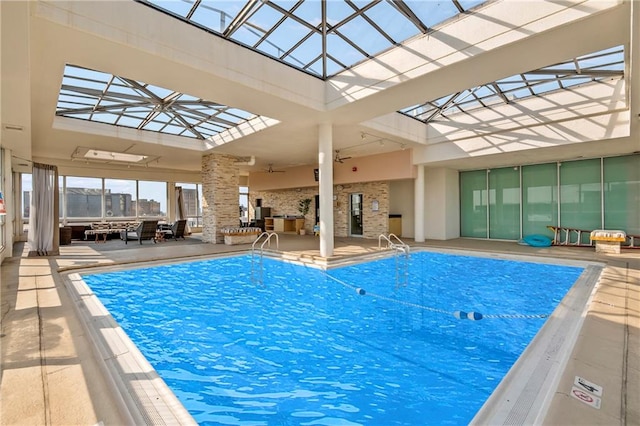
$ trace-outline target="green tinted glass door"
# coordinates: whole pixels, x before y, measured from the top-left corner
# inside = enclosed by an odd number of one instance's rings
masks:
[[[460,172],[461,232],[461,236],[466,237],[487,238],[487,175],[486,170],[478,170],[480,171]]]
[[[600,163],[599,159],[586,160],[567,162],[562,163],[560,167],[560,226],[588,231],[602,228],[601,206],[602,202],[601,195],[601,186]],[[582,244],[589,244],[589,232],[582,234]]]
[[[493,239],[501,239],[516,240],[520,238],[520,181],[519,168],[509,167],[508,168],[492,169],[489,172],[489,237]]]
[[[523,203],[522,214],[523,212],[522,222],[523,236],[538,234],[542,234],[553,238],[553,233],[546,227],[550,225],[555,227],[558,223],[558,197],[557,174],[557,163],[549,163],[522,167],[522,191]]]
[[[619,157],[604,158],[604,219],[605,229],[616,230],[622,230],[631,235],[640,235],[640,155]]]

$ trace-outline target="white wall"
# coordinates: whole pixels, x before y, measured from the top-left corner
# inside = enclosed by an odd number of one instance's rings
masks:
[[[415,234],[414,217],[414,180],[398,180],[389,182],[389,214],[398,214],[402,215],[402,233],[401,237],[406,238],[414,238]]]
[[[460,237],[460,229],[459,218],[460,214],[459,199],[459,175],[457,170],[445,168],[425,168],[425,210],[424,214],[425,226],[425,235],[426,239],[444,240],[456,238]]]

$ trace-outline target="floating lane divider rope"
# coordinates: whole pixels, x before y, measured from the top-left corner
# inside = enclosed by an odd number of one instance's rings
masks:
[[[459,310],[452,312],[407,302],[368,292],[364,288],[354,286],[344,282],[332,276],[325,272],[325,275],[340,284],[355,291],[359,296],[369,296],[399,304],[437,313],[448,315],[452,315],[459,320],[468,319],[474,321],[480,320],[484,318],[491,319],[534,319],[545,318],[549,316],[548,314],[488,314],[484,315],[478,312],[467,312]]]

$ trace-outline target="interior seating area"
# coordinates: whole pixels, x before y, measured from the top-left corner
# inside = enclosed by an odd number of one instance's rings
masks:
[[[160,231],[163,235],[163,240],[172,239],[176,240],[179,238],[185,239],[186,226],[187,222],[185,219],[175,221],[172,225],[165,225],[167,229],[161,229]]]
[[[142,245],[142,241],[151,240],[155,243],[158,229],[158,220],[143,220],[134,230],[122,232],[122,237],[127,245],[129,240],[133,241],[137,240]]]

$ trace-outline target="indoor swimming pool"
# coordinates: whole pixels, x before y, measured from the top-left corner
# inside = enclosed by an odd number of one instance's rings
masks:
[[[583,272],[584,267],[423,251],[328,269],[328,270],[265,257],[258,262],[251,254],[99,273],[84,273],[81,277],[199,424],[259,425],[282,424],[319,425],[387,425],[468,424]]]

